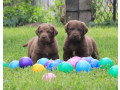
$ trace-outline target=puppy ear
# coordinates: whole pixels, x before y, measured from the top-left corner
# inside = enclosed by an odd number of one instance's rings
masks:
[[[65,24],[65,30],[67,33],[68,29],[69,22]]]
[[[38,35],[40,27],[40,25],[36,30],[35,32],[37,36]]]
[[[51,26],[54,32],[54,36],[56,36],[58,34],[58,30],[52,25]]]
[[[83,22],[82,21],[83,27],[83,33],[84,35],[88,32],[88,28],[86,24]]]

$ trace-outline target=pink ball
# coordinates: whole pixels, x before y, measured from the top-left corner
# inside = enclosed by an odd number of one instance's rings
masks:
[[[75,57],[70,58],[67,62],[71,63],[74,68],[76,64],[81,58],[77,56],[73,56]]]
[[[56,77],[56,75],[52,73],[47,73],[43,75],[42,79],[42,81],[45,77],[47,82],[49,80],[50,83],[52,78],[55,79]]]

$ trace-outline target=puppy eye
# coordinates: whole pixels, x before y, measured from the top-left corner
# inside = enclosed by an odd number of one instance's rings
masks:
[[[79,32],[82,32],[82,29],[78,29]]]
[[[49,30],[47,33],[51,33]]]
[[[73,28],[68,29],[71,30],[73,30]]]
[[[39,31],[39,33],[42,33],[44,31]]]

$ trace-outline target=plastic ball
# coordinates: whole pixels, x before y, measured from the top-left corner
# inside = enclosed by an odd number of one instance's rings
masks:
[[[8,67],[7,63],[3,61],[3,67]]]
[[[88,57],[84,57],[79,60],[84,60],[90,63],[91,62],[90,59],[86,58]]]
[[[115,77],[115,79],[118,75],[118,65],[115,65],[111,67],[109,71],[109,75],[111,75]]]
[[[46,67],[52,62],[54,61],[52,60],[47,61],[44,65],[44,67]]]
[[[92,59],[90,64],[93,69],[94,67],[97,68],[99,67],[99,60],[95,59]]]
[[[85,57],[89,59],[89,63],[91,63],[91,60],[95,58],[89,57]]]
[[[91,66],[88,62],[84,60],[80,60],[76,65],[76,70],[77,72],[81,72],[81,71],[85,70],[86,72],[91,71]]]
[[[51,80],[56,78],[56,75],[52,73],[47,73],[42,76],[42,79],[43,81],[45,77],[46,81],[50,80],[48,81],[51,82]]]
[[[108,69],[112,67],[113,65],[113,61],[109,58],[102,58],[99,63],[100,70],[101,69]]]
[[[42,58],[38,60],[37,63],[38,64],[42,64],[43,65],[50,59],[44,58]]]
[[[52,62],[49,64],[48,63],[47,69],[51,71],[54,69],[55,70],[57,70],[57,68],[59,64],[60,63],[54,61]]]
[[[19,61],[15,60],[11,62],[10,61],[9,67],[12,69],[17,67],[20,68]]]
[[[62,62],[61,65],[60,63],[58,67],[59,71],[67,73],[73,72],[73,68],[72,64],[71,64],[68,62]]]
[[[46,69],[45,68],[42,64],[34,64],[33,67],[32,71],[35,72],[33,71],[37,72],[40,72]]]
[[[75,56],[71,58],[66,62],[70,62],[68,63],[72,64],[72,65],[74,68],[76,64],[81,58],[77,56]]]
[[[19,62],[20,67],[23,68],[28,66],[32,66],[33,64],[32,59],[28,57],[22,57]]]
[[[56,59],[55,58],[55,62],[62,63],[63,61],[64,60]]]

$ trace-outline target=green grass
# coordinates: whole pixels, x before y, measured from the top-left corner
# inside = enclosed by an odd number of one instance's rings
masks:
[[[44,71],[37,73],[33,73],[32,71],[32,67],[28,67],[24,69],[21,68],[11,69],[8,67],[4,67],[3,70],[3,84],[4,90],[17,90],[15,89],[22,90],[52,90],[50,89],[57,90],[81,90],[79,89],[86,90],[117,90],[118,88],[118,78],[115,78],[108,75],[108,70],[94,69],[92,69],[92,71],[88,73],[84,72],[84,71],[80,73],[76,73],[75,68],[73,73],[71,73],[67,74],[62,72],[57,71],[53,71],[53,72],[56,76],[55,82],[54,80],[50,83],[43,80],[42,79],[42,75],[46,73],[51,71],[45,70]],[[4,50],[3,55],[3,61],[5,61],[9,66],[9,63],[13,60],[19,60],[21,57],[26,56],[27,56],[27,48],[23,48],[22,45],[24,44],[33,37],[37,35],[35,33],[36,27],[22,26],[24,27],[4,27],[3,35],[4,33],[3,42],[4,47],[3,45]],[[107,57],[111,58],[113,61],[113,62],[115,66],[118,62],[118,28],[115,24],[115,26],[99,26],[89,27],[89,30],[87,34],[95,39],[97,43],[98,49],[100,56],[100,58]],[[57,26],[56,28],[58,29],[59,33],[57,36],[58,43],[59,47],[59,51],[60,59],[63,59],[62,55],[63,53],[62,46],[63,48],[63,42],[66,35],[64,28],[64,26]]]

